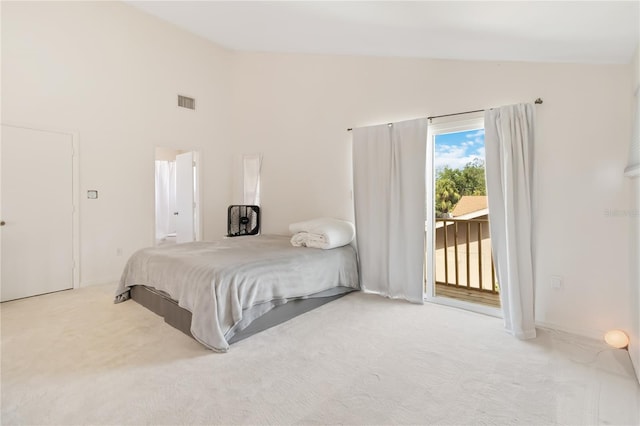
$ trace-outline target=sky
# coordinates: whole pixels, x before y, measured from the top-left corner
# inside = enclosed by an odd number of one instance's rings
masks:
[[[467,131],[436,135],[435,140],[435,148],[434,165],[436,170],[443,168],[445,166],[452,168],[462,169],[467,163],[471,162],[476,158],[480,158],[484,161],[485,156],[484,135],[484,129],[479,129]]]

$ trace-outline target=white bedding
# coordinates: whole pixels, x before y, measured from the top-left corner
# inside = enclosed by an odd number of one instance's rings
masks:
[[[293,223],[289,225],[289,230],[293,235],[291,238],[291,244],[297,247],[308,247],[325,249],[333,249],[351,243],[355,235],[355,230],[354,225],[350,222],[333,218],[318,218],[302,222]]]
[[[229,347],[228,341],[237,331],[235,325],[242,321],[244,315],[251,307],[271,301],[282,301],[304,297],[336,287],[359,288],[357,262],[354,247],[346,246],[332,250],[324,250],[292,247],[287,236],[258,236],[230,238],[213,242],[199,242],[143,249],[133,254],[126,265],[116,293],[116,303],[128,299],[129,288],[134,285],[146,285],[168,293],[179,305],[192,313],[191,334],[205,346],[217,351],[227,351]]]

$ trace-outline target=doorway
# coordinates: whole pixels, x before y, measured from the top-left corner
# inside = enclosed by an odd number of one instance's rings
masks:
[[[427,222],[426,227],[427,239],[425,292],[427,300],[475,311],[500,316],[499,288],[492,259],[489,214],[485,183],[484,122],[482,115],[469,115],[463,119],[457,118],[430,124],[428,142],[428,167]]]
[[[166,245],[196,241],[201,239],[200,221],[199,158],[198,152],[169,148],[158,147],[155,151],[155,235],[154,239],[156,245]]]

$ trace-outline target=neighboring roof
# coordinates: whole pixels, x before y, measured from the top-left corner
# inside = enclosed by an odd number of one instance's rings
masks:
[[[469,215],[473,213],[479,213],[486,214],[488,207],[487,196],[462,196],[451,213],[454,218]]]

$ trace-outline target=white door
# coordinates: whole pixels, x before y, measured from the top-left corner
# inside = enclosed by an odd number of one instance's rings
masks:
[[[2,125],[2,137],[0,143],[0,219],[2,224],[0,230],[0,302],[72,288],[73,284],[73,141],[71,135]]]
[[[194,195],[195,191],[194,184],[194,156],[193,152],[187,152],[176,156],[176,239],[176,243],[192,242],[195,238],[195,199]]]

